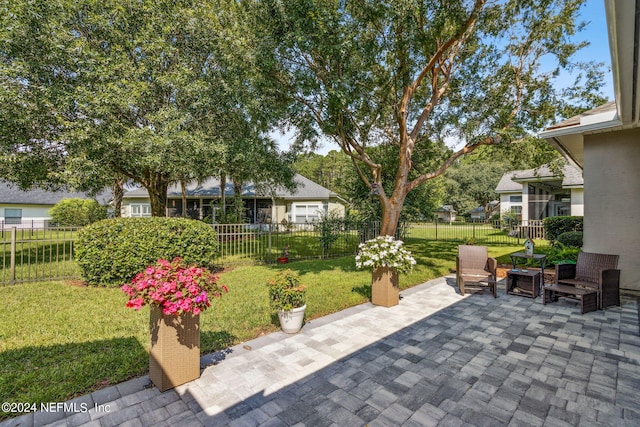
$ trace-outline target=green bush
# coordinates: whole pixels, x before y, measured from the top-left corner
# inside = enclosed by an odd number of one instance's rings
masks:
[[[561,234],[557,237],[557,241],[562,244],[566,246],[573,247],[577,247],[579,248],[583,246],[583,232],[579,231],[568,231],[570,232],[565,232]]]
[[[547,240],[552,241],[556,240],[560,234],[573,231],[583,231],[583,217],[575,216],[560,216],[558,217],[549,217],[545,218],[543,223]]]
[[[580,252],[580,248],[576,247],[569,247],[563,244],[556,241],[554,242],[546,253],[547,257],[546,261],[548,266],[555,265],[562,261],[577,261],[578,253]]]
[[[81,227],[107,218],[107,210],[105,206],[101,206],[96,200],[75,198],[69,198],[62,200],[52,207],[49,212],[52,224],[59,226],[72,226]]]
[[[195,264],[205,267],[212,267],[214,258],[218,249],[218,242],[216,234],[211,227],[197,220],[181,218],[115,218],[94,223],[80,230],[76,244],[76,260],[82,271],[83,278],[89,285],[118,286],[130,280],[138,273],[161,258],[171,260],[176,257],[180,257],[188,264]]]

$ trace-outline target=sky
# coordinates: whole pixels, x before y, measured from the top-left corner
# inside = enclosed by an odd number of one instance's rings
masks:
[[[576,40],[581,41],[588,41],[590,45],[580,51],[575,56],[575,60],[582,61],[594,61],[604,63],[607,71],[604,88],[602,90],[603,94],[610,100],[614,99],[613,81],[610,69],[611,60],[609,47],[604,4],[604,0],[587,0],[581,9],[580,19],[587,23],[586,28],[576,36]],[[280,131],[275,131],[270,136],[277,141],[279,148],[284,151],[287,150],[290,142],[293,138],[293,131],[283,136]],[[338,150],[338,145],[327,140],[321,143],[315,153],[325,155],[332,150]],[[572,83],[576,76],[568,73],[560,74],[559,81],[561,85]]]

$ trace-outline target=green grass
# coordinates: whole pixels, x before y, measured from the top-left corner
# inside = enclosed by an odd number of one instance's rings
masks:
[[[16,231],[15,276],[15,281],[40,280],[79,277],[80,270],[73,260],[73,241],[77,233],[74,229],[65,229],[39,230],[21,229]],[[11,279],[10,275],[11,253],[11,232],[3,231],[0,235],[0,283],[8,283]]]
[[[65,282],[38,282],[0,287],[0,297],[4,307],[0,312],[0,396],[2,401],[35,403],[65,400],[146,373],[148,368],[149,328],[148,307],[138,312],[125,308],[126,297],[119,289],[75,286]],[[221,273],[221,280],[230,290],[222,299],[214,301],[212,307],[201,315],[201,348],[203,354],[222,349],[279,329],[276,317],[269,308],[266,280],[282,268],[289,268],[301,275],[301,281],[308,287],[306,320],[310,320],[370,300],[371,272],[355,270],[353,256],[321,261],[315,260],[293,262],[283,266],[243,266]],[[450,272],[454,268],[458,242],[430,242],[408,239],[406,243],[419,263],[411,274],[400,276],[400,287],[404,289]],[[490,246],[490,255],[498,257],[520,250],[520,246]],[[10,414],[0,414],[1,419]]]

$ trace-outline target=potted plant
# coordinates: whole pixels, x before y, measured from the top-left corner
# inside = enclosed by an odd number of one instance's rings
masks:
[[[278,263],[282,264],[286,264],[288,262],[289,252],[289,247],[287,244],[283,249],[280,257],[277,258]]]
[[[411,271],[416,263],[410,252],[403,248],[403,242],[399,240],[395,240],[392,236],[378,236],[359,245],[359,251],[355,258],[356,266],[359,269],[370,269],[372,272],[372,304],[390,307],[399,303],[399,273],[407,273]]]
[[[129,298],[125,306],[137,310],[146,305],[150,305],[150,325],[151,341],[149,371],[150,380],[162,391],[196,379],[200,376],[200,345],[199,314],[211,305],[210,298],[218,298],[228,291],[227,287],[218,283],[218,278],[205,268],[185,265],[179,257],[170,262],[162,259],[135,276],[131,282],[122,286],[122,290]]]
[[[300,284],[299,276],[289,269],[277,273],[275,277],[270,279],[267,283],[271,307],[278,313],[279,318],[282,330],[286,333],[297,333],[302,327],[306,305],[305,297],[306,287]]]

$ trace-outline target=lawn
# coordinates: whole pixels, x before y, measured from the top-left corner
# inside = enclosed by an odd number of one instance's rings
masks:
[[[43,280],[55,278],[70,278],[79,276],[79,268],[73,260],[73,242],[77,233],[77,228],[60,228],[43,230],[21,229],[16,230],[15,243],[15,278],[17,282],[24,281]],[[12,279],[10,267],[11,263],[11,231],[3,230],[0,234],[0,283],[9,283]]]
[[[63,401],[146,373],[148,368],[149,314],[147,307],[138,312],[125,308],[126,297],[119,289],[86,287],[76,283],[58,282],[38,282],[0,287],[0,297],[5,308],[0,311],[0,399],[4,402],[23,402],[34,403]],[[370,296],[371,272],[356,270],[352,256],[327,260],[312,260],[293,262],[283,266],[243,266],[221,273],[221,281],[231,290],[220,300],[214,301],[213,306],[201,315],[201,348],[203,354],[225,348],[277,330],[277,317],[270,312],[265,281],[280,269],[289,268],[300,274],[302,282],[308,287],[306,320],[310,320],[355,305],[367,302]],[[407,239],[407,245],[419,263],[412,273],[401,277],[400,286],[404,289],[449,273],[455,265],[457,242],[429,242]],[[490,248],[491,256],[500,257],[521,249],[521,246],[494,246]],[[0,414],[1,420],[10,414]]]

